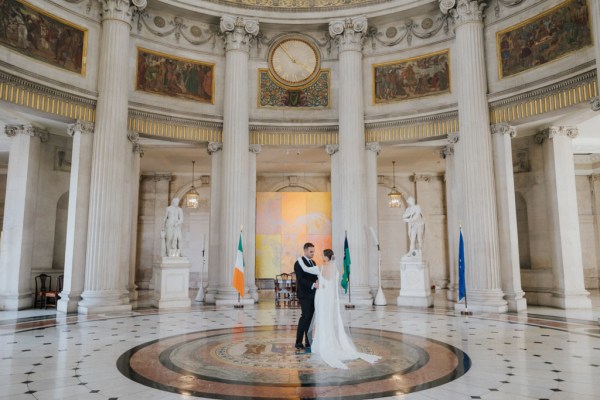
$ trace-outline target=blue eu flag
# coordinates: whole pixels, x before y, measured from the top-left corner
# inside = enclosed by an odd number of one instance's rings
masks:
[[[465,269],[464,241],[462,233],[462,229],[460,229],[459,245],[458,260],[458,301],[461,301],[466,295]]]

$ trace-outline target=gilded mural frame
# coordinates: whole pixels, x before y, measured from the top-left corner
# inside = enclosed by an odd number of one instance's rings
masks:
[[[524,70],[508,76],[504,76],[503,72],[502,63],[500,41],[500,36],[504,34],[518,29],[535,21],[544,17],[562,7],[574,0],[565,0],[545,11],[532,17],[531,17],[524,21],[496,32],[496,49],[498,73],[498,79],[501,80],[505,78],[511,78],[548,65],[556,61],[560,60],[573,54],[587,49],[594,46],[595,40],[594,42],[593,26],[591,32],[591,44],[582,48],[570,51],[548,62],[531,67]],[[585,0],[586,2],[588,14],[588,22],[591,23],[590,12],[590,5],[589,0]]]
[[[326,110],[331,109],[331,72],[330,68],[320,68],[314,80],[304,85],[295,88],[293,87],[287,87],[280,85],[278,81],[272,77],[269,68],[258,68],[257,73],[257,109],[272,110],[290,110],[311,111]],[[267,72],[269,77],[273,82],[284,90],[302,90],[316,83],[321,73],[327,73],[327,91],[328,103],[326,107],[277,107],[261,106],[260,101],[261,92],[260,89],[260,78],[262,72]]]
[[[26,57],[31,58],[51,67],[56,68],[62,71],[65,71],[86,77],[88,38],[88,29],[84,27],[62,18],[37,6],[31,4],[23,0],[14,0],[17,2],[47,17],[79,31],[83,33],[83,37],[81,67],[81,72],[74,71],[48,62],[42,59],[31,56],[5,45],[1,46]]]
[[[208,104],[215,105],[215,69],[216,63],[201,61],[188,58],[171,55],[170,54],[137,46],[136,51],[135,77],[134,84],[134,91],[135,91],[151,95],[174,98],[181,100],[194,101],[203,104]],[[139,55],[140,51],[173,60],[206,66],[210,66],[212,71],[211,100],[209,101],[202,101],[192,98],[180,97],[164,93],[160,93],[147,91],[138,89]]]
[[[413,100],[420,99],[424,97],[434,96],[448,94],[452,93],[452,75],[451,56],[450,49],[449,48],[442,50],[416,56],[405,59],[396,60],[373,64],[371,66],[371,73],[372,105],[381,105]],[[442,54],[447,54],[448,64],[448,89],[444,91],[436,93],[427,94],[419,96],[407,98],[384,101],[377,101],[375,92],[376,88],[375,73],[375,68],[396,64],[400,64]]]

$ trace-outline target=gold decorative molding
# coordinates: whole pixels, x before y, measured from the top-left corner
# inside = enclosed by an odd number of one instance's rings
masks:
[[[130,110],[128,118],[128,129],[137,132],[141,135],[148,137],[155,137],[172,139],[182,141],[205,142],[222,142],[222,125],[219,123],[215,123],[169,117],[170,116],[159,116],[155,114],[146,113],[135,110]]]
[[[338,126],[329,128],[325,127],[250,127],[250,143],[253,144],[281,146],[324,146],[338,143]]]
[[[365,142],[391,142],[416,141],[442,137],[446,136],[459,130],[458,116],[458,112],[451,112],[433,116],[418,118],[413,118],[405,120],[382,123],[367,123],[365,133]]]

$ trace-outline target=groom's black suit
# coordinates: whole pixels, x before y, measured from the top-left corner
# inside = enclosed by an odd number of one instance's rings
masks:
[[[308,337],[308,330],[315,311],[314,300],[316,291],[313,286],[319,276],[304,272],[298,261],[295,262],[294,269],[297,280],[297,293],[302,313],[298,324],[296,342],[296,346],[302,345],[303,336],[305,339],[306,347],[310,347],[310,341]],[[306,257],[302,257],[307,267],[314,266],[317,264]]]

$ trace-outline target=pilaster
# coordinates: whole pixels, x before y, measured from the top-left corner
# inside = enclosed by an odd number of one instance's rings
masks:
[[[378,186],[377,163],[377,158],[381,151],[381,146],[379,142],[370,142],[366,144],[366,181],[367,203],[367,227],[371,229],[379,236],[377,200]],[[369,237],[367,244],[367,257],[369,269],[368,274],[368,281],[372,296],[375,297],[380,286],[378,271],[379,263],[379,256],[376,243]]]
[[[209,238],[208,280],[208,285],[205,296],[205,303],[215,304],[215,296],[221,281],[222,269],[220,266],[220,260],[222,256],[220,252],[221,204],[220,200],[222,179],[221,171],[223,143],[211,142],[208,145],[207,151],[211,158],[210,193],[210,215]]]

